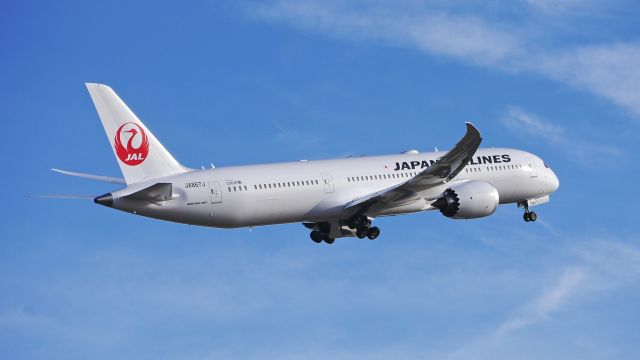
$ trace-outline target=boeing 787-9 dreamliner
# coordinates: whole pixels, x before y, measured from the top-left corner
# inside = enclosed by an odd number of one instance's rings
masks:
[[[236,228],[288,223],[301,223],[310,230],[310,237],[315,242],[333,243],[336,238],[351,237],[376,239],[381,230],[371,224],[375,217],[397,215],[434,210],[452,219],[473,219],[492,215],[500,204],[516,204],[524,209],[524,221],[536,221],[537,215],[528,208],[549,201],[549,195],[559,188],[559,180],[549,166],[537,156],[525,151],[506,148],[479,148],[482,139],[478,130],[470,123],[466,123],[466,134],[451,150],[431,152],[408,151],[398,154],[311,161],[303,161],[218,168],[190,169],[180,164],[127,106],[110,87],[102,84],[86,84],[124,178],[118,178],[52,169],[64,174],[121,184],[121,188],[94,198],[95,203],[134,214],[180,223],[221,228]]]

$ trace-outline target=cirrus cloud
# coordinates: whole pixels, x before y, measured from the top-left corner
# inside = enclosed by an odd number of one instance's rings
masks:
[[[490,16],[477,15],[472,10],[480,5],[475,4],[466,10],[452,4],[448,10],[439,2],[415,2],[375,1],[371,3],[351,1],[276,0],[252,5],[249,11],[252,16],[264,21],[287,24],[300,29],[325,34],[347,40],[381,41],[389,45],[415,49],[432,56],[444,57],[466,64],[486,67],[512,73],[532,73],[606,99],[640,118],[640,73],[634,70],[640,67],[640,42],[632,40],[607,42],[595,41],[586,45],[547,45],[549,38],[554,39],[556,33],[545,34],[542,26],[531,25],[529,19],[497,20]],[[572,1],[566,1],[552,6],[548,1],[529,1],[529,5],[543,10],[543,14],[570,8],[576,4]],[[597,8],[597,4],[591,4],[590,8]]]

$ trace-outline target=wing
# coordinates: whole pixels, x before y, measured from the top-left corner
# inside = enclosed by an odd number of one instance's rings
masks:
[[[97,175],[82,173],[74,172],[53,168],[50,170],[67,175],[72,176],[93,180],[104,181],[104,182],[122,184],[127,184],[123,178],[119,178],[106,176]]]
[[[482,140],[479,132],[472,124],[467,122],[466,125],[466,133],[462,139],[448,152],[434,164],[412,178],[402,183],[366,196],[354,200],[346,204],[345,209],[349,209],[359,205],[364,212],[373,205],[379,203],[393,206],[406,203],[420,199],[418,192],[446,183],[455,177],[466,165],[471,159],[477,150]]]

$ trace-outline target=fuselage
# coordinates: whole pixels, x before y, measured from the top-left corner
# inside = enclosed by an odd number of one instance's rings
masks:
[[[346,219],[353,215],[353,209],[345,209],[345,205],[353,200],[407,181],[435,163],[446,151],[419,153],[414,151],[395,155],[353,157],[340,159],[305,161],[204,169],[133,184],[126,188],[112,192],[114,208],[141,215],[171,221],[204,226],[227,228],[298,222],[316,222]],[[464,169],[452,180],[418,194],[425,200],[393,208],[379,208],[367,216],[393,215],[432,210],[431,200],[438,198],[448,188],[458,183],[475,180],[488,182],[498,190],[500,204],[517,203],[542,197],[555,191],[559,185],[558,179],[552,170],[536,155],[520,150],[504,148],[479,149]],[[141,189],[158,182],[172,184],[173,199],[147,203],[143,206],[138,202],[122,197],[136,188]]]

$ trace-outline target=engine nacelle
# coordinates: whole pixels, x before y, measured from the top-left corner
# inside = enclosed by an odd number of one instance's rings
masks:
[[[442,197],[435,201],[432,205],[440,210],[442,214],[448,217],[458,219],[467,219],[484,217],[494,213],[499,203],[499,194],[496,188],[492,184],[482,181],[470,181],[453,186],[445,191]]]

